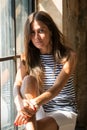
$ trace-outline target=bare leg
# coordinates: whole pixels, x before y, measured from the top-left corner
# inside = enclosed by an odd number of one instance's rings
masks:
[[[39,93],[37,81],[36,81],[35,77],[31,76],[26,76],[23,81],[23,83],[21,89],[21,93],[22,97],[28,99],[29,100],[36,97],[36,95],[37,97]],[[29,121],[26,125],[26,130],[37,130],[36,121],[36,119],[35,114]]]
[[[29,121],[26,125],[26,130],[59,130],[58,125],[57,125],[55,120],[53,118],[49,117],[44,118],[40,120],[36,121],[36,116],[34,115]],[[28,99],[28,100],[32,98],[34,98],[39,95],[38,85],[36,79],[32,76],[26,76],[23,81],[22,87],[21,90],[22,97]]]
[[[55,120],[51,117],[47,117],[42,119],[38,121],[37,122],[37,129],[40,130],[59,130],[59,129],[58,125],[57,125]]]

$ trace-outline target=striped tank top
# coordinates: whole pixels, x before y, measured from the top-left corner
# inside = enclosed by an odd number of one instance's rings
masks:
[[[72,74],[65,86],[63,88],[58,95],[51,100],[47,103],[43,105],[43,107],[46,113],[47,112],[52,112],[58,110],[72,111],[77,113],[76,105],[75,92],[73,84],[73,74]],[[60,72],[63,66],[64,65],[55,63],[53,56],[49,54],[41,54],[40,56],[41,60],[44,70],[44,91],[48,90],[53,85],[55,80],[56,80],[56,78]]]

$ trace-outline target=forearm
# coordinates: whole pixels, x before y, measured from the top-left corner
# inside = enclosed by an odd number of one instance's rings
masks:
[[[71,53],[71,57],[68,59],[69,60],[65,62],[62,69],[60,73],[57,77],[52,87],[45,92],[39,96],[35,98],[35,101],[39,106],[46,103],[53,98],[59,94],[59,93],[63,88],[67,82],[71,74],[74,72],[76,64],[76,57],[75,53]]]
[[[14,102],[18,111],[19,110],[21,109],[21,104],[20,106],[22,99],[20,91],[20,85],[18,85],[14,84],[13,93],[14,98]]]
[[[39,96],[35,98],[35,102],[40,106],[43,104],[47,103],[48,101],[52,99],[59,94],[59,93],[65,85],[67,82],[70,76],[70,74],[66,74],[62,69],[62,71],[59,76],[57,76],[56,80],[52,87],[45,92],[40,95]]]
[[[46,103],[52,99],[56,96],[58,95],[62,88],[62,86],[58,88],[58,86],[54,85],[53,85],[51,89],[50,87],[50,89],[43,93],[39,96],[35,98],[36,103],[40,106]]]

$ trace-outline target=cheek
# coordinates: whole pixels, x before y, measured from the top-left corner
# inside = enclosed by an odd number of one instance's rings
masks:
[[[48,43],[51,39],[51,36],[50,35],[46,35],[45,39]]]
[[[41,34],[41,38],[45,40],[49,40],[50,38],[51,37],[47,34],[43,34],[42,36]]]

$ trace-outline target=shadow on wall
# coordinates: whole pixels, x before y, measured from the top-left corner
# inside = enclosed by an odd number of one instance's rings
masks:
[[[75,86],[77,97],[76,95],[78,106],[78,120],[79,126],[86,126],[87,128],[87,1],[85,0],[72,0],[74,1],[68,0],[64,0],[63,3],[63,11],[64,9],[63,15],[64,18],[63,21],[64,36],[65,34],[67,38],[68,36],[69,42],[70,40],[73,47],[74,47],[77,52],[78,57],[78,61],[76,69],[76,73]]]

